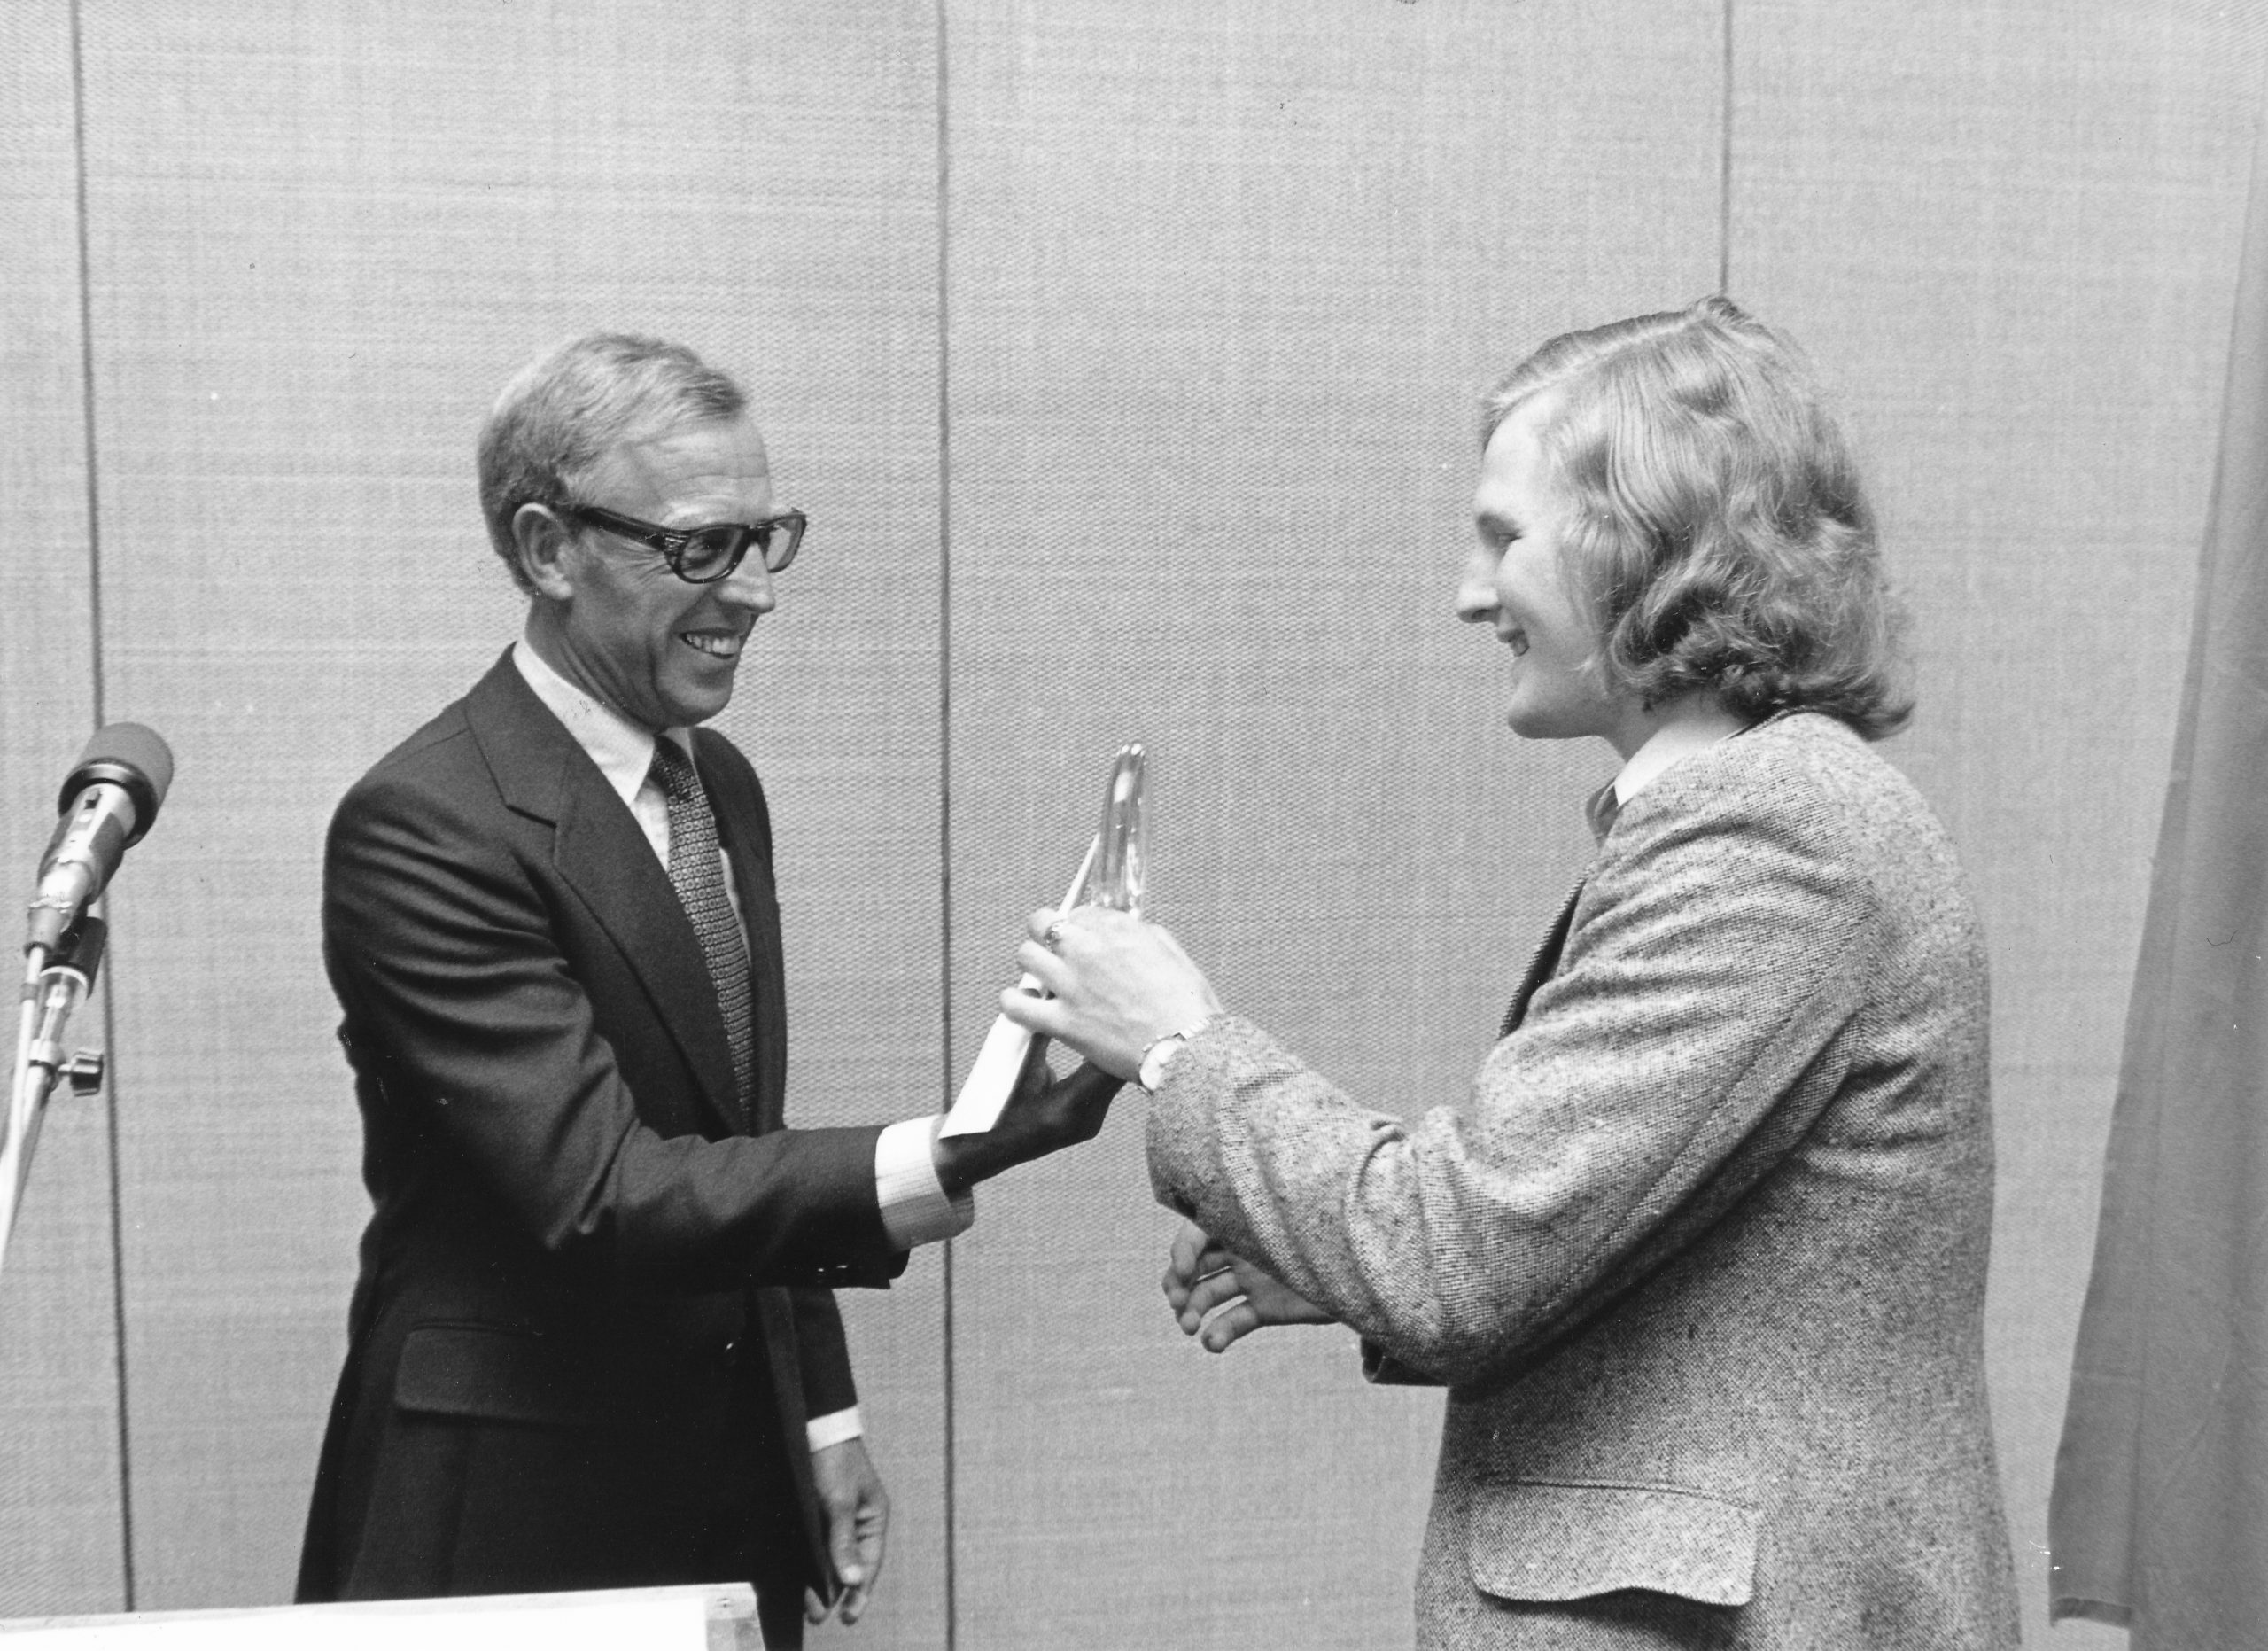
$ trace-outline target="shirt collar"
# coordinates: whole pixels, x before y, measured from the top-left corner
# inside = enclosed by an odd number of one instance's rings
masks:
[[[512,650],[512,661],[533,693],[559,720],[625,805],[632,803],[647,779],[652,762],[656,737],[571,682],[543,658],[524,635]],[[692,744],[689,729],[675,728],[664,731],[691,759]]]
[[[1603,840],[1621,807],[1682,759],[1745,729],[1742,728],[1725,728],[1720,722],[1673,722],[1658,728],[1630,757],[1614,778],[1588,799],[1585,814],[1596,836]]]
[[[1685,755],[1714,743],[1721,735],[1713,730],[1698,736],[1674,724],[1656,730],[1630,757],[1611,783],[1610,788],[1618,804],[1627,803]]]

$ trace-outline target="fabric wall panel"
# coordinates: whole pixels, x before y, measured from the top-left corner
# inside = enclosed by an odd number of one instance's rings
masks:
[[[484,541],[470,472],[476,428],[509,372],[554,339],[600,325],[678,335],[745,378],[769,436],[777,481],[815,526],[753,649],[727,728],[755,756],[773,794],[796,1024],[790,1117],[818,1123],[898,1115],[933,1105],[940,1081],[935,507],[935,35],[927,7],[865,8],[857,19],[732,5],[309,5],[275,1],[215,11],[117,4],[89,8],[89,197],[105,511],[120,544],[103,588],[113,705],[167,731],[182,762],[168,819],[135,868],[150,907],[121,962],[120,1048],[137,1073],[123,1149],[139,1604],[156,1608],[270,1601],[286,1596],[366,1203],[356,1176],[357,1131],[317,950],[318,856],[330,809],[355,775],[467,686],[517,632],[521,608]],[[928,1638],[942,1611],[941,1293],[935,1263],[850,1313],[869,1416],[900,1512],[878,1631]]]
[[[1996,1416],[2029,1639],[2045,1643],[2046,1504],[2099,1191],[2101,1156],[2173,728],[2211,471],[2262,55],[2261,24],[2193,0],[2146,4],[1921,4],[1892,12],[1744,3],[1735,12],[1731,291],[1807,343],[1843,396],[1873,463],[1891,563],[1915,609],[1922,705],[1912,731],[1888,749],[1930,795],[1959,838],[1992,941],[2000,1183],[1988,1335]]]
[[[70,6],[44,1],[0,12],[0,351],[8,392],[0,400],[0,511],[9,542],[0,559],[0,846],[12,898],[28,896],[33,871],[55,821],[56,791],[96,719],[90,549],[76,201],[78,167]],[[46,1116],[26,1198],[0,1275],[0,1616],[117,1608],[125,1598],[108,1098],[76,1100],[65,1091]],[[100,1001],[82,1007],[73,1024],[74,1046],[103,1044]],[[125,930],[134,923],[132,892],[122,891],[110,915]]]
[[[1579,801],[1612,767],[1605,752],[1521,745],[1503,728],[1494,639],[1452,622],[1452,584],[1469,541],[1477,392],[1550,332],[1705,292],[1717,270],[1720,35],[1717,5],[949,5],[947,269],[953,1057],[959,1071],[988,1022],[1027,907],[1055,899],[1094,823],[1111,751],[1137,736],[1151,749],[1153,908],[1210,969],[1228,1001],[1277,1030],[1366,1102],[1410,1114],[1461,1097],[1517,975],[1588,851]],[[1149,1200],[1135,1094],[1093,1146],[986,1190],[954,1275],[956,1588],[965,1645],[1375,1645],[1403,1639],[1440,1413],[1437,1393],[1365,1390],[1346,1332],[1279,1332],[1213,1362],[1174,1332],[1156,1284],[1175,1222]]]
[[[1472,394],[1549,331],[1682,301],[1716,284],[1724,23],[1734,25],[1731,290],[1814,347],[1868,447],[1922,648],[1922,718],[1891,748],[1959,834],[1994,936],[2003,1170],[1991,1356],[2029,1624],[2038,1633],[2043,1514],[2209,479],[2260,41],[2204,2],[1915,7],[1867,17],[1767,1],[1108,7],[964,0],[829,16],[723,6],[95,4],[84,10],[105,712],[164,729],[183,776],[115,901],[130,1452],[120,1461],[104,1114],[58,1102],[0,1299],[0,1614],[123,1604],[122,1470],[136,1487],[136,1604],[182,1606],[282,1598],[336,1357],[364,1196],[314,929],[321,828],[343,786],[493,658],[519,619],[472,512],[470,438],[504,376],[551,338],[605,323],[680,333],[748,378],[783,490],[815,523],[725,722],[765,771],[778,826],[796,1033],[790,1116],[818,1123],[905,1115],[966,1069],[1027,908],[1060,892],[1119,739],[1152,744],[1153,902],[1243,1009],[1373,1103],[1407,1112],[1457,1097],[1528,947],[1585,855],[1578,800],[1612,767],[1602,752],[1522,746],[1499,726],[1495,656],[1448,619],[1472,464]],[[1401,1639],[1439,1401],[1361,1389],[1342,1332],[1278,1333],[1215,1361],[1178,1343],[1153,1292],[1172,1221],[1148,1203],[1135,1096],[1094,1147],[990,1188],[955,1264],[959,1626],[963,1644],[1368,1644]],[[9,152],[0,277],[12,386],[0,483],[23,555],[0,564],[0,834],[27,868],[46,833],[53,784],[95,714],[67,7],[39,0],[0,19]],[[946,1476],[941,1260],[928,1252],[891,1294],[846,1300],[875,1450],[899,1509],[871,1639],[943,1638]],[[941,341],[951,487],[938,476]]]

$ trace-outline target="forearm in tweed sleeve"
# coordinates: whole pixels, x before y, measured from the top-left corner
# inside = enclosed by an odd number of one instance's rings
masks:
[[[1490,1379],[1666,1263],[1783,1156],[1842,1082],[1834,1039],[1864,1003],[1879,954],[1878,916],[1857,853],[1803,786],[1751,782],[1636,817],[1595,869],[1559,976],[1536,994],[1525,1024],[1492,1050],[1462,1106],[1433,1108],[1411,1123],[1356,1105],[1254,1024],[1226,1016],[1192,1038],[1156,1095],[1148,1130],[1153,1180],[1161,1199],[1413,1368],[1458,1384]]]

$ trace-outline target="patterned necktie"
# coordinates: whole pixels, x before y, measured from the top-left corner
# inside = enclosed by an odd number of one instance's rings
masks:
[[[744,942],[724,884],[719,843],[713,814],[692,764],[672,738],[658,736],[649,775],[665,798],[670,837],[668,874],[697,936],[731,1046],[737,1106],[745,1120],[751,1082],[753,1050],[748,961]]]

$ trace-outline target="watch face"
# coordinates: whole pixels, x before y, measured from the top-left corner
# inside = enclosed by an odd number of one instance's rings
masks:
[[[1137,1074],[1137,1081],[1145,1091],[1153,1092],[1162,1080],[1168,1063],[1187,1040],[1187,1033],[1177,1032],[1154,1040],[1144,1053]]]

